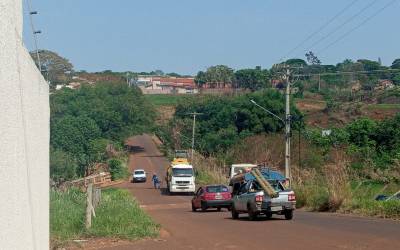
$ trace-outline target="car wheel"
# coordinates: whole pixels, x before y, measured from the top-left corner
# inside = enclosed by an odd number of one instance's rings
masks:
[[[234,219],[238,219],[239,218],[239,214],[234,207],[233,205],[231,209],[232,218]]]
[[[206,203],[205,202],[201,202],[201,209],[204,213],[207,209],[208,208]]]
[[[267,219],[271,219],[272,217],[272,213],[270,212],[268,212],[265,214]]]
[[[293,210],[285,210],[284,215],[286,220],[291,220],[293,217]]]
[[[218,207],[217,210],[219,213],[221,211],[221,207]]]
[[[195,212],[196,212],[197,209],[194,205],[192,201],[191,205],[192,203],[192,211]]]
[[[247,208],[248,210],[248,212],[249,220],[253,221],[257,219],[258,218],[258,214],[255,212],[253,210],[249,204]]]

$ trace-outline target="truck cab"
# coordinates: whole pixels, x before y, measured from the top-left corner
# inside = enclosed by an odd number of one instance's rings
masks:
[[[193,167],[187,160],[175,159],[171,164],[167,171],[166,179],[168,191],[170,194],[175,193],[195,193],[195,179]]]

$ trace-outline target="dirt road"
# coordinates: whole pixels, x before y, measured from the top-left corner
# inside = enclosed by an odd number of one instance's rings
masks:
[[[230,213],[225,210],[221,212],[212,211],[191,213],[190,196],[168,196],[159,191],[152,188],[150,180],[146,183],[140,184],[125,183],[123,187],[129,189],[143,207],[156,221],[162,225],[161,239],[153,240],[145,240],[112,248],[104,248],[109,250],[148,249],[278,249],[373,249],[400,249],[400,223],[394,221],[346,216],[342,215],[296,211],[293,221],[287,221],[276,216],[272,220],[248,221],[246,216],[242,215],[240,220],[232,220]],[[136,152],[130,156],[130,169],[143,168],[149,173],[156,172],[160,175],[164,174],[168,162],[160,153],[150,136],[144,135],[133,138],[131,142],[135,147]]]

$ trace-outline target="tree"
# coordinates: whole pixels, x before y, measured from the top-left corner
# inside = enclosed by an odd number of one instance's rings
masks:
[[[74,157],[67,153],[61,150],[55,150],[55,149],[51,147],[50,150],[50,176],[52,180],[58,182],[58,181],[62,181],[74,179],[77,175],[78,165]]]
[[[252,69],[242,69],[235,72],[235,77],[237,86],[241,88],[245,88],[253,90],[261,89],[262,88],[266,88],[270,78],[268,70],[262,70],[259,66],[258,68]]]
[[[393,69],[400,69],[400,57],[399,59],[395,59],[392,64],[391,67]]]
[[[47,50],[39,50],[40,60],[41,62],[42,72],[45,78],[49,81],[52,86],[59,84],[63,84],[68,83],[71,79],[73,71],[73,66],[67,59],[60,56],[55,52]],[[36,52],[30,52],[32,58],[35,62],[38,66],[37,56],[36,58]]]
[[[181,77],[181,75],[177,73],[173,72],[169,73],[167,73],[166,76],[175,77]]]
[[[307,66],[306,60],[305,62],[303,59],[293,58],[295,59],[288,59],[285,63],[286,65],[299,67],[303,67]]]
[[[215,87],[220,88],[233,83],[235,78],[234,71],[234,70],[224,65],[215,65],[217,66],[212,66],[208,68],[206,72],[204,74],[204,80],[212,86],[210,87]]]
[[[201,71],[199,71],[196,76],[195,78],[195,82],[198,87],[202,87],[205,83],[207,83],[206,75],[205,72]]]
[[[321,62],[315,54],[311,51],[310,51],[304,55],[306,56],[308,63],[309,63],[313,65],[320,65],[321,63]]]

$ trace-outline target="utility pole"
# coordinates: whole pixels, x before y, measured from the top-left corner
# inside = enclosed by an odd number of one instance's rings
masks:
[[[288,179],[290,184],[291,175],[290,172],[290,147],[291,143],[290,139],[291,127],[290,104],[290,75],[291,73],[289,68],[286,68],[286,72],[285,73],[284,78],[286,81],[286,98],[285,119],[285,177]]]
[[[322,90],[321,89],[321,76],[322,75],[318,74],[318,91]]]
[[[194,151],[195,141],[195,131],[196,121],[196,117],[197,115],[201,115],[203,113],[199,113],[193,112],[194,113],[189,113],[189,115],[193,115],[193,122],[192,133],[192,137],[191,154],[191,159],[193,160]]]

